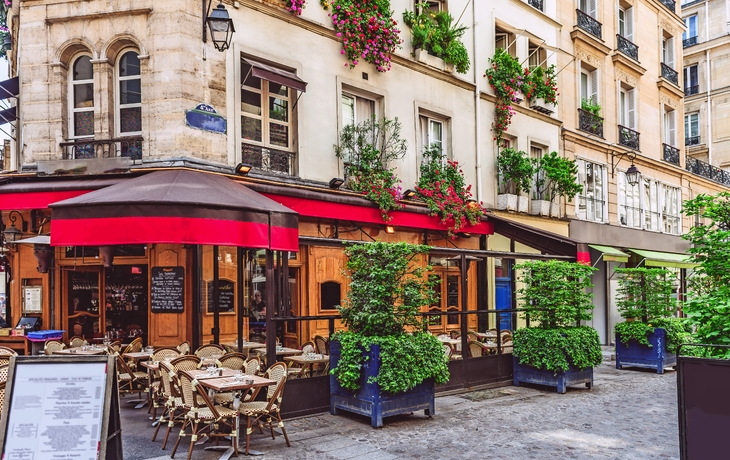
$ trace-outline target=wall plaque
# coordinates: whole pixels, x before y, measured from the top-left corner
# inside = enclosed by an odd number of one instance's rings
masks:
[[[185,116],[187,126],[194,128],[212,132],[221,133],[225,134],[227,130],[227,124],[226,119],[219,114],[212,106],[200,103],[193,109],[187,110]]]

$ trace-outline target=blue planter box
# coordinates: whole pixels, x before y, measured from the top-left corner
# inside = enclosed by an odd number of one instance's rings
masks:
[[[376,383],[368,383],[368,377],[377,376],[380,364],[380,346],[374,345],[366,352],[368,359],[363,363],[360,389],[354,391],[342,388],[334,375],[330,376],[330,413],[336,415],[339,409],[370,417],[372,427],[382,427],[384,417],[410,413],[417,410],[424,410],[425,415],[430,416],[435,415],[435,391],[433,379],[428,379],[411,390],[405,393],[393,394],[383,392]],[[340,357],[340,343],[336,341],[330,341],[330,369],[336,368]]]
[[[522,383],[538,384],[557,388],[557,392],[561,394],[566,393],[567,387],[582,384],[591,389],[593,385],[593,368],[581,370],[571,365],[567,371],[560,371],[556,373],[552,371],[543,369],[539,369],[529,365],[520,364],[515,356],[513,358],[513,382],[514,386],[518,386]]]
[[[643,345],[634,340],[629,340],[628,344],[621,342],[619,335],[616,335],[616,368],[621,370],[624,366],[656,369],[658,374],[662,374],[665,367],[671,367],[676,366],[676,354],[666,351],[666,331],[662,328],[655,328],[654,333],[648,336],[648,341],[652,346]]]

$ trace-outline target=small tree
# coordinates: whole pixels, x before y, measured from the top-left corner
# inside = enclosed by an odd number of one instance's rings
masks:
[[[650,268],[641,267],[633,268],[616,269],[615,272],[620,275],[618,282],[617,308],[622,317],[628,319],[636,319],[643,322],[648,323],[656,319],[670,317],[676,312],[676,299],[672,296],[674,289],[674,282],[676,278],[673,273],[664,268]]]
[[[565,196],[570,202],[574,196],[582,191],[582,186],[576,182],[577,174],[577,166],[576,161],[565,158],[559,156],[557,152],[552,152],[543,156],[535,161],[535,173],[536,199],[541,200],[553,201],[557,196]]]
[[[534,173],[534,167],[527,153],[523,151],[519,151],[513,148],[508,147],[501,150],[497,157],[497,162],[499,185],[499,192],[502,194],[511,194],[516,195],[521,191],[529,194]]]

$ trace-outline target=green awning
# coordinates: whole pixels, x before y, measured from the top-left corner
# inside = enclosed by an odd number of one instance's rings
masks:
[[[602,253],[604,261],[611,261],[615,262],[624,263],[628,262],[630,255],[613,247],[591,244],[588,245],[588,246]]]
[[[693,268],[700,265],[691,261],[691,256],[687,254],[668,253],[664,252],[632,249],[627,250],[639,256],[645,260],[644,265],[650,267],[663,267],[686,268]]]

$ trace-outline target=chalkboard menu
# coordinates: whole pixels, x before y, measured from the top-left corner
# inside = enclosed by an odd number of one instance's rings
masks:
[[[152,312],[160,313],[163,312],[183,312],[184,308],[184,267],[153,267],[151,270],[151,292],[150,307]]]
[[[234,312],[235,285],[233,281],[223,279],[219,279],[219,312],[223,313]],[[208,313],[214,313],[214,306],[212,301],[213,297],[213,282],[211,281],[207,283],[207,297],[208,301],[207,303]]]

